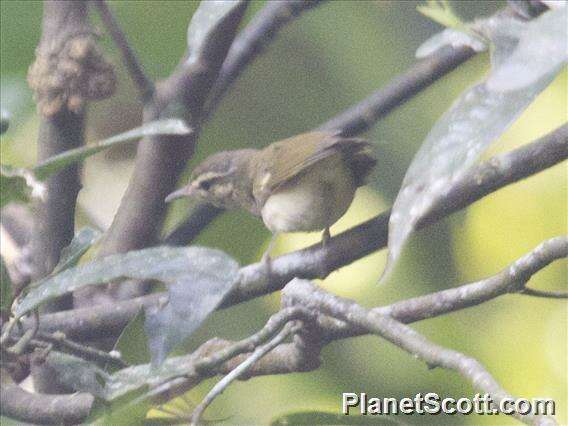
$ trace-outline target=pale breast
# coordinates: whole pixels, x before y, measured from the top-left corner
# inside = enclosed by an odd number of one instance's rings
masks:
[[[264,223],[273,233],[280,232],[305,232],[321,230],[333,224],[346,212],[352,201],[356,190],[356,186],[351,173],[347,170],[339,156],[333,156],[310,168],[309,172],[283,186],[268,198],[263,207],[261,212]]]

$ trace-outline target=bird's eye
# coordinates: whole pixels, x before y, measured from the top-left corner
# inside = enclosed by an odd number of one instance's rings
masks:
[[[210,187],[211,187],[212,183],[210,180],[206,180],[201,182],[200,181],[199,188],[205,191],[209,191]]]

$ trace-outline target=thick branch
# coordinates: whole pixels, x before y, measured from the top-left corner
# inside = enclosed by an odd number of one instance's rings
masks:
[[[28,81],[34,91],[41,118],[38,143],[38,162],[67,150],[81,146],[84,142],[84,111],[87,101],[108,97],[113,93],[116,80],[111,66],[106,63],[96,44],[96,39],[87,17],[87,4],[83,2],[44,1],[44,9],[41,40],[36,52],[36,60],[29,70]],[[75,203],[80,186],[79,169],[77,165],[71,165],[47,180],[46,200],[38,204],[33,235],[34,279],[40,279],[50,272],[58,261],[61,249],[69,244],[74,234]],[[49,305],[48,310],[57,310],[71,307],[72,297],[67,297]]]
[[[365,322],[355,321],[343,311],[324,310],[323,315],[318,304],[316,308],[305,300],[306,293],[311,294],[317,290],[309,283],[309,293],[301,285],[304,281],[300,280],[286,287],[283,293],[283,310],[273,315],[264,328],[254,335],[237,343],[216,339],[208,341],[192,354],[177,358],[176,365],[184,365],[185,376],[169,381],[153,390],[149,395],[157,401],[165,401],[194,387],[208,377],[229,372],[248,358],[254,348],[271,338],[285,324],[296,319],[315,329],[305,336],[308,341],[312,339],[311,346],[307,346],[302,338],[290,344],[279,345],[259,361],[250,366],[246,377],[311,371],[319,367],[319,350],[332,340],[366,334],[375,330]],[[504,294],[520,292],[531,276],[555,260],[568,256],[568,237],[557,237],[543,243],[530,253],[524,256],[496,275],[485,280],[424,296],[406,300],[387,306],[365,311],[366,318],[378,318],[389,327],[393,320],[397,324],[392,335],[398,337],[401,331],[408,332],[400,323],[408,323],[434,317],[482,303]],[[419,349],[427,349],[425,353],[418,352],[429,364],[455,368],[469,378],[478,377],[474,382],[479,387],[499,397],[498,389],[475,361],[444,349],[437,350],[441,358],[428,358],[435,347],[422,344]],[[102,308],[74,310],[68,323],[88,320],[85,314]],[[57,325],[52,319],[58,316],[63,318],[62,313],[45,315],[42,319],[42,327]],[[147,296],[131,303],[151,302]],[[341,305],[346,307],[350,303],[341,299]],[[329,300],[335,296],[325,295],[322,299]],[[394,343],[404,345],[409,342],[403,339],[402,343]],[[323,303],[321,299],[316,299],[317,303]]]
[[[246,378],[257,376],[312,371],[320,367],[320,349],[332,340],[371,333],[373,329],[331,309],[320,310],[322,301],[335,297],[320,290],[314,290],[312,283],[296,279],[285,287],[282,296],[283,309],[272,316],[263,329],[249,338],[235,343],[219,339],[213,339],[207,342],[191,355],[180,357],[176,364],[185,366],[184,377],[168,381],[147,395],[162,403],[191,389],[208,377],[219,374],[227,374],[247,359],[255,347],[271,338],[285,324],[294,320],[301,320],[304,326],[292,344],[280,344],[264,358],[250,366]],[[393,335],[397,336],[403,324],[437,316],[485,302],[501,295],[520,291],[531,276],[552,262],[568,255],[568,237],[558,237],[547,241],[493,277],[474,283],[366,311],[368,317],[385,318],[398,324]],[[491,393],[497,390],[487,375],[481,371],[475,361],[457,356],[465,365],[464,370],[481,374],[479,383]],[[341,305],[354,303],[340,298]],[[320,295],[312,300],[311,293]]]
[[[85,393],[78,393],[70,395],[47,395],[27,392],[17,385],[2,383],[0,393],[0,412],[4,415],[11,418],[25,422],[47,424],[79,424],[89,415],[94,399],[92,395]]]

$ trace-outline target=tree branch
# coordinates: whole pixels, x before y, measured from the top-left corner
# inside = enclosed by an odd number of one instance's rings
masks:
[[[472,49],[463,46],[456,48],[444,48],[427,58],[415,64],[404,73],[396,77],[385,87],[376,91],[364,100],[331,119],[317,128],[319,130],[331,130],[340,129],[344,135],[354,136],[368,130],[381,118],[385,116],[442,77],[447,74],[472,57],[475,53]],[[185,245],[189,243],[212,221],[224,211],[209,205],[204,205],[191,214],[172,231],[166,240],[166,244],[179,245]],[[225,91],[224,84],[228,85],[233,81],[229,73],[233,72],[232,67],[237,68],[243,59],[236,58],[234,65],[227,63],[226,72],[229,76],[219,80],[215,87],[217,91],[211,103],[210,110],[214,109]],[[266,6],[275,9],[280,2],[270,3]],[[209,220],[198,220],[206,216]]]
[[[93,396],[87,393],[78,393],[70,395],[48,395],[35,393],[31,393],[12,383],[8,384],[2,383],[0,393],[0,412],[6,416],[23,422],[49,424],[80,424],[89,414],[94,400]]]
[[[239,283],[224,303],[225,307],[279,290],[288,282],[295,277],[310,279],[323,278],[333,271],[386,246],[388,233],[388,223],[390,211],[386,212],[332,238],[324,249],[319,244],[273,259],[272,264],[272,272],[269,282],[265,276],[265,269],[261,263],[249,265],[241,269]],[[417,226],[421,228],[438,221],[501,188],[559,163],[568,157],[568,125],[565,125],[536,141],[509,152],[497,156],[475,167],[461,179],[454,184],[447,194]]]
[[[339,319],[347,323],[383,338],[423,361],[431,368],[440,367],[456,371],[472,383],[474,387],[490,394],[494,402],[498,404],[505,399],[515,399],[505,391],[484,367],[478,361],[459,352],[440,346],[429,341],[423,336],[414,330],[389,316],[365,309],[354,302],[329,293],[305,280],[296,279],[286,286],[286,294],[300,304],[307,308]],[[550,424],[552,419],[537,417],[530,414],[522,415],[514,412],[513,416],[527,424]]]
[[[295,332],[294,327],[289,323],[273,338],[266,344],[257,347],[249,357],[235,368],[214,386],[205,397],[201,403],[196,407],[192,415],[191,425],[196,426],[200,424],[202,415],[206,409],[213,401],[219,395],[234,381],[243,376],[257,362],[272,350],[283,342],[287,337]]]
[[[453,70],[475,55],[476,51],[466,46],[444,47],[430,56],[416,63],[404,73],[394,78],[389,84],[373,93],[367,98],[321,125],[317,130],[341,130],[343,135],[354,136],[369,130],[377,121]]]
[[[148,101],[152,98],[154,89],[153,83],[146,75],[143,69],[120,26],[112,13],[105,0],[94,0],[93,3],[97,8],[103,22],[121,53],[123,58],[124,63],[133,81],[137,87],[144,102]]]
[[[339,305],[344,307],[354,303],[328,294],[311,299],[311,294],[324,292],[307,281],[297,280],[286,287],[282,294],[284,308],[272,316],[263,329],[248,338],[236,343],[215,338],[205,343],[192,354],[176,358],[176,365],[184,365],[185,375],[169,380],[151,391],[148,395],[156,401],[165,401],[183,393],[194,387],[206,378],[219,374],[227,374],[248,358],[255,347],[270,339],[279,330],[290,321],[301,320],[311,331],[303,338],[289,344],[281,344],[248,369],[246,378],[257,376],[311,371],[320,367],[319,355],[321,348],[333,340],[356,336],[378,331],[360,318],[356,320],[343,310],[335,311],[330,300],[340,299]],[[373,322],[377,318],[389,328],[393,320],[396,324],[391,336],[399,336],[399,332],[410,333],[410,342],[404,338],[394,343],[406,348],[412,348],[414,334],[402,325],[474,306],[502,295],[521,291],[531,276],[555,260],[568,256],[568,237],[558,237],[546,241],[493,277],[474,283],[420,297],[404,300],[385,307],[364,310],[366,319]],[[427,351],[417,353],[430,364],[456,369],[469,378],[480,377],[473,380],[476,385],[499,397],[498,388],[475,361],[446,349],[425,345],[421,341],[419,347]],[[42,327],[55,325],[51,319],[64,313],[45,315],[42,319]],[[97,308],[76,310],[70,316],[76,322],[85,319],[76,313],[93,311]],[[130,301],[139,303],[148,297]]]
[[[179,177],[193,153],[194,147],[198,137],[203,104],[217,75],[246,9],[246,2],[242,2],[223,22],[223,31],[217,32],[215,40],[210,40],[199,61],[188,62],[189,52],[169,78],[159,83],[152,103],[145,107],[144,122],[172,115],[183,115],[194,130],[191,135],[174,137],[152,137],[143,139],[139,144],[134,171],[125,194],[101,249],[100,256],[142,248],[155,244],[165,213],[165,197],[174,189]]]
[[[106,63],[95,43],[96,39],[88,20],[86,2],[44,1],[44,8],[41,39],[36,52],[36,59],[30,68],[28,76],[29,85],[34,91],[41,118],[38,143],[38,162],[57,154],[84,144],[84,104],[91,99],[100,99],[111,95],[114,91],[115,81],[112,67]],[[76,198],[80,187],[79,169],[77,165],[71,165],[47,180],[45,201],[38,203],[32,242],[34,261],[33,278],[37,280],[49,274],[58,261],[61,249],[68,245],[74,234],[74,219]],[[66,297],[47,306],[48,311],[72,308],[72,297]]]
[[[235,39],[228,53],[211,93],[204,115],[207,117],[211,116],[231,85],[236,81],[247,66],[261,53],[265,46],[275,38],[280,30],[306,11],[319,5],[326,0],[284,0],[286,1],[267,2],[263,8],[239,34]]]
[[[230,297],[224,302],[225,307],[279,290],[293,278],[300,277],[310,279],[320,277],[384,247],[387,241],[388,219],[389,211],[331,238],[327,248],[323,250],[319,244],[272,259],[272,270],[270,281],[266,280],[265,268],[259,263],[249,265],[241,268],[239,283]],[[568,125],[567,124],[534,142],[495,157],[475,167],[449,191],[443,202],[424,219],[420,227],[427,226],[501,188],[559,163],[568,157]],[[61,330],[71,338],[80,339],[96,336],[100,333],[104,336],[114,335],[120,331],[143,305],[149,306],[155,303],[163,294],[158,293],[108,306],[81,309],[59,314],[43,315],[41,329],[48,331]]]
[[[164,402],[193,388],[206,378],[219,374],[227,374],[247,359],[255,347],[271,338],[286,323],[296,320],[303,321],[305,331],[298,334],[294,343],[279,345],[264,358],[249,367],[246,378],[258,376],[312,371],[320,367],[320,349],[334,340],[368,334],[374,329],[352,321],[349,317],[330,310],[320,310],[321,297],[328,300],[334,297],[304,280],[294,279],[282,292],[282,310],[272,316],[262,330],[248,338],[236,343],[215,338],[205,343],[191,355],[180,357],[175,364],[186,366],[184,376],[173,379],[153,389],[148,395],[158,402]],[[495,276],[478,282],[424,296],[401,301],[385,307],[379,307],[366,311],[369,317],[386,318],[400,325],[438,316],[482,303],[502,295],[520,291],[531,276],[555,260],[568,256],[568,237],[558,237],[546,241]],[[481,373],[474,361],[460,358],[468,367]],[[316,292],[320,295],[311,302],[310,295]],[[490,386],[491,382],[480,381],[482,385]],[[342,304],[353,303],[340,298]],[[399,331],[394,331],[395,337]]]

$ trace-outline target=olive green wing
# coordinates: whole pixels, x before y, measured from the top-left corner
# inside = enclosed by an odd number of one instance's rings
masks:
[[[351,157],[361,157],[361,152],[368,148],[369,143],[361,139],[340,137],[339,133],[319,132],[311,132],[283,140],[272,144],[263,150],[257,157],[256,171],[253,183],[253,194],[262,204],[269,194],[283,184],[300,175],[320,161],[335,155],[343,155],[347,161],[347,165],[351,168]],[[358,174],[353,170],[355,176]]]

